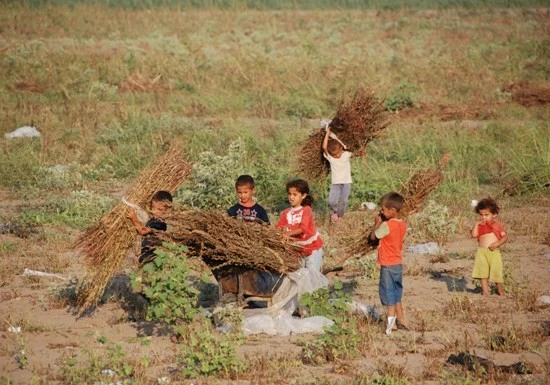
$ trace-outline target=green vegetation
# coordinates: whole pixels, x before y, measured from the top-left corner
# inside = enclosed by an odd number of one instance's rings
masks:
[[[147,308],[147,318],[154,320],[159,320],[172,325],[176,325],[192,321],[202,311],[197,306],[199,291],[191,279],[190,268],[186,260],[186,247],[166,244],[167,250],[159,249],[155,251],[157,257],[151,262],[146,264],[138,271],[132,274],[132,286],[142,285],[141,291],[149,301]]]
[[[530,202],[547,204],[550,181],[550,116],[547,102],[522,103],[516,87],[549,87],[548,1],[536,0],[416,0],[405,3],[397,0],[346,1],[228,0],[0,0],[0,94],[1,134],[32,124],[43,134],[38,138],[0,139],[0,198],[14,204],[1,213],[0,224],[12,223],[26,231],[0,241],[0,287],[9,286],[26,268],[66,274],[75,257],[66,253],[75,236],[114,206],[144,166],[175,142],[182,143],[194,172],[175,195],[176,203],[201,208],[225,209],[236,201],[233,182],[241,172],[255,176],[258,201],[275,217],[287,204],[284,184],[294,173],[296,154],[304,140],[337,110],[339,101],[360,87],[369,87],[385,104],[391,124],[383,136],[369,143],[366,158],[353,158],[354,184],[349,208],[354,211],[364,201],[376,202],[386,191],[399,188],[413,172],[435,166],[443,152],[453,153],[443,180],[420,215],[410,218],[411,240],[443,242],[461,229],[462,214],[471,214],[470,200],[489,195],[498,196],[508,209]],[[345,303],[350,297],[341,283],[301,298],[310,315],[323,315],[339,321],[324,333],[303,343],[302,362],[296,356],[241,358],[238,349],[244,338],[237,333],[220,334],[202,314],[198,289],[207,285],[191,271],[185,249],[168,247],[143,269],[140,283],[149,302],[139,327],[175,332],[175,361],[155,363],[156,355],[134,358],[105,331],[93,337],[94,350],[79,349],[64,356],[49,380],[67,383],[158,383],[145,371],[152,366],[176,368],[175,377],[217,377],[264,382],[287,382],[301,364],[331,365],[331,379],[310,378],[308,383],[401,384],[430,381],[463,384],[486,383],[481,375],[446,368],[420,379],[406,373],[400,364],[379,361],[369,375],[351,370],[347,361],[370,353],[377,359],[390,354],[426,354],[426,367],[462,346],[469,349],[475,336],[444,336],[435,351],[430,352],[429,333],[443,330],[447,318],[485,328],[488,310],[460,293],[442,309],[409,315],[420,330],[394,335],[388,345],[380,325],[348,313]],[[501,304],[492,319],[499,329],[482,332],[483,346],[499,352],[542,351],[548,331],[505,326]],[[533,289],[527,280],[513,280],[517,269],[505,267],[506,289],[517,312],[540,312],[540,289]],[[27,373],[37,368],[25,336],[17,334],[2,353],[17,361],[9,367]],[[512,232],[543,242],[548,239],[543,214],[527,212],[524,218],[514,218]],[[68,308],[75,306],[75,282],[59,287],[49,303],[39,298],[39,307]],[[377,279],[378,267],[373,256],[346,262],[363,282]],[[312,186],[319,224],[327,210],[328,179]],[[406,275],[414,279],[427,276],[428,266],[410,263]],[[154,335],[130,341],[142,352],[155,347]],[[226,324],[238,325],[242,314],[215,313]],[[448,256],[469,263],[474,253],[463,251]],[[46,281],[28,277],[25,282],[32,291]],[[429,263],[446,262],[444,256],[434,256]],[[0,383],[14,383],[12,371]],[[547,376],[539,370],[531,384]],[[210,287],[210,302],[217,294],[217,288]],[[5,292],[5,303],[11,302],[11,289]],[[253,377],[263,371],[274,378]]]
[[[341,0],[337,1],[325,0],[305,0],[297,2],[292,0],[18,0],[17,3],[28,6],[42,7],[50,4],[72,6],[76,4],[100,4],[115,7],[135,9],[151,9],[165,7],[174,7],[186,9],[203,8],[207,9],[216,8],[235,10],[242,9],[256,9],[260,10],[273,9],[303,9],[307,10],[318,9],[399,9],[403,7],[403,2],[398,0]],[[487,1],[477,0],[456,0],[452,1],[438,0],[411,0],[406,3],[407,8],[483,8],[488,6]],[[489,5],[493,7],[531,7],[548,5],[544,0],[493,0]]]

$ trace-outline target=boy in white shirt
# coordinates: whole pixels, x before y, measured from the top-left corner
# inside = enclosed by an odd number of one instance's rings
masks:
[[[353,154],[345,148],[344,144],[339,140],[335,138],[334,134],[331,135],[330,127],[327,127],[325,136],[322,144],[323,156],[330,162],[331,176],[331,185],[328,199],[332,212],[331,219],[332,223],[336,223],[343,217],[347,204],[351,190],[352,179],[351,174],[351,164],[350,160]]]

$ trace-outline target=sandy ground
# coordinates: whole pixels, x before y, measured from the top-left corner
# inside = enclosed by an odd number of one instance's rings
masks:
[[[327,383],[348,383],[363,373],[372,373],[387,362],[402,368],[413,383],[454,383],[438,375],[444,370],[461,371],[446,362],[448,354],[467,351],[491,360],[497,365],[508,365],[520,361],[527,362],[533,373],[529,376],[516,376],[514,381],[542,379],[549,374],[550,330],[550,306],[537,303],[535,299],[542,295],[550,295],[550,246],[544,243],[547,236],[543,233],[526,235],[524,230],[548,226],[548,208],[536,208],[532,224],[512,223],[512,212],[503,221],[510,229],[510,242],[503,247],[503,256],[510,281],[506,289],[511,295],[502,298],[495,295],[483,298],[470,279],[476,242],[465,235],[458,235],[441,247],[441,261],[429,255],[405,253],[405,264],[410,273],[405,276],[405,292],[403,302],[411,331],[398,331],[389,336],[383,335],[381,325],[374,325],[376,337],[370,347],[355,360],[348,362],[332,362],[317,366],[297,364],[279,369],[279,376],[273,377],[273,371],[260,372],[236,381],[215,379],[171,381],[175,383],[269,384],[274,383],[300,384]],[[121,345],[129,359],[149,358],[151,363],[145,375],[154,384],[159,377],[175,378],[177,366],[175,358],[180,348],[170,340],[170,332],[154,323],[132,321],[127,310],[118,301],[108,302],[98,307],[93,313],[78,317],[71,306],[55,298],[55,294],[69,282],[54,278],[22,277],[24,265],[14,260],[13,273],[0,289],[0,384],[58,383],[60,367],[71,355],[85,350],[100,352],[110,343]],[[79,234],[67,232],[55,247],[41,239],[41,234],[33,234],[24,239],[8,234],[0,235],[0,242],[13,247],[13,255],[17,257],[32,255],[52,259],[55,254],[58,264],[67,265],[59,275],[70,280],[79,277],[83,272],[79,257],[66,247]],[[248,337],[239,352],[250,359],[264,356],[271,361],[294,358],[299,362],[302,349],[301,341],[313,339],[313,335],[277,336],[256,335]],[[358,283],[352,292],[354,299],[372,306],[383,312],[378,297],[376,281],[365,278],[358,268],[347,267],[341,272],[327,274],[330,279]],[[489,350],[486,339],[489,334],[512,329],[519,336],[537,334],[526,348],[506,353]],[[350,215],[348,220],[336,228],[321,228],[326,234],[329,230],[333,246],[337,246],[336,239],[355,225]],[[336,248],[328,264],[341,257]],[[460,299],[462,308],[451,306]],[[535,304],[531,311],[527,311],[527,303]],[[41,266],[35,259],[33,269]],[[128,282],[122,274],[122,283]],[[23,349],[25,362],[21,363]],[[4,251],[5,259],[11,255]]]

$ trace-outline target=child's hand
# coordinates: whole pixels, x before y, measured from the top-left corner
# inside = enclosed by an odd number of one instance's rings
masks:
[[[134,221],[138,220],[137,214],[135,210],[131,208],[126,216],[126,217],[131,220]]]
[[[383,221],[381,214],[382,213],[378,213],[375,217],[374,220],[375,226],[378,227]]]

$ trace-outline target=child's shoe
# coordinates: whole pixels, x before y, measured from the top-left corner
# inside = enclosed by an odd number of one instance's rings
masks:
[[[338,222],[339,218],[337,214],[338,213],[333,213],[331,216],[331,223],[333,223],[333,224]]]

